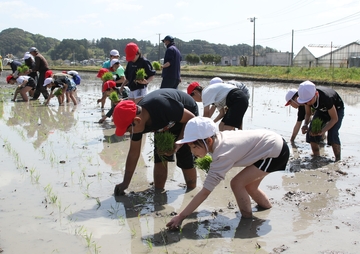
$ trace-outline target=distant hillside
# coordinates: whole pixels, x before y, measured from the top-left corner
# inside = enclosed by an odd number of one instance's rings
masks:
[[[30,47],[34,46],[38,48],[41,53],[49,60],[62,62],[63,60],[80,61],[91,59],[104,59],[108,56],[108,52],[112,49],[117,49],[123,57],[124,49],[127,43],[132,42],[137,43],[142,53],[151,61],[158,60],[164,56],[165,48],[157,44],[153,44],[149,41],[138,41],[133,38],[120,39],[104,38],[94,40],[80,39],[82,40],[66,39],[60,41],[56,39],[37,34],[32,34],[21,29],[15,28],[9,28],[0,32],[0,55],[12,54],[17,58],[22,58],[24,54]],[[195,54],[197,55],[210,54],[222,56],[252,56],[252,46],[245,44],[241,44],[230,46],[223,44],[216,44],[201,40],[193,40],[186,42],[176,37],[175,42],[181,53],[184,60],[187,54]],[[263,56],[267,53],[277,52],[277,50],[270,48],[256,45],[255,49],[256,55]]]
[[[0,32],[0,55],[4,56],[5,55],[10,53],[18,57],[22,57],[29,48],[33,46],[37,48],[42,52],[47,52],[54,47],[60,43],[60,41],[56,39],[48,37],[43,36],[38,34],[33,34],[17,28],[10,28],[4,30]]]

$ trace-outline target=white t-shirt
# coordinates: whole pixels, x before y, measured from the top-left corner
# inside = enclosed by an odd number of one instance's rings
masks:
[[[265,129],[258,130],[249,130],[225,131],[217,133],[216,136],[213,147],[214,151],[211,154],[212,158],[212,162],[203,186],[208,190],[211,191],[218,185],[220,181],[224,179],[227,172],[234,167],[244,167],[249,166],[260,160],[268,158],[275,158],[279,156],[283,146],[283,139],[279,134]]]
[[[210,105],[213,104],[219,109],[220,109],[226,106],[226,98],[228,94],[231,90],[235,89],[234,85],[225,83],[218,83],[207,86],[202,92],[202,96],[203,106],[205,107]]]
[[[19,84],[23,84],[24,81],[29,81],[27,80],[31,77],[27,76],[19,76],[16,80],[17,83]]]

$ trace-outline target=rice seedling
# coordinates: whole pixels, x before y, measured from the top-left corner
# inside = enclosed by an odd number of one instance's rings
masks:
[[[195,167],[198,168],[202,170],[206,173],[208,173],[209,168],[210,170],[210,165],[212,161],[212,157],[209,155],[205,155],[205,156],[201,158],[197,158],[195,161]]]
[[[146,78],[147,76],[144,68],[141,68],[137,70],[136,73],[136,80],[142,80]]]
[[[317,134],[321,132],[322,128],[323,122],[320,118],[314,118],[311,123],[311,131],[313,134]]]
[[[96,210],[98,210],[101,206],[101,202],[99,198],[100,197],[96,197],[97,206]]]
[[[172,153],[174,149],[175,136],[171,133],[167,131],[163,132],[158,132],[154,134],[154,140],[156,148],[157,153],[162,161],[165,161],[165,157],[164,154],[168,153]]]
[[[147,245],[149,250],[151,251],[153,247],[152,240],[152,239],[148,237],[146,240]]]
[[[39,183],[40,175],[38,172],[37,175],[36,173],[34,180],[35,178],[35,183],[39,184],[37,183]]]
[[[157,71],[161,70],[161,64],[157,61],[153,61],[152,64],[153,68]]]
[[[102,77],[103,82],[110,81],[108,80],[113,80],[114,78],[112,73],[110,72],[106,72]]]
[[[117,92],[115,91],[113,92],[111,92],[109,96],[109,98],[113,103],[117,103],[121,100],[120,99]]]
[[[51,194],[53,195],[50,195],[50,200],[52,204],[56,204],[56,203],[58,199],[58,198],[55,194]]]

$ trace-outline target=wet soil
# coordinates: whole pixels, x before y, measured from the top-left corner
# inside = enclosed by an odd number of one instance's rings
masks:
[[[4,253],[240,253],[359,253],[360,246],[359,144],[360,140],[359,129],[360,92],[356,88],[334,87],[342,97],[346,105],[344,121],[340,133],[342,144],[342,161],[335,163],[331,148],[324,144],[319,158],[312,158],[310,148],[302,134],[298,135],[294,144],[289,144],[291,155],[286,172],[272,173],[264,179],[260,187],[268,194],[273,206],[270,210],[261,210],[253,203],[254,219],[242,219],[229,183],[231,179],[241,168],[232,169],[204,203],[184,222],[180,231],[168,231],[165,226],[172,216],[180,212],[200,189],[205,178],[205,172],[198,170],[198,187],[190,192],[186,191],[181,170],[171,163],[165,192],[159,193],[155,192],[152,185],[152,135],[148,134],[143,140],[142,155],[126,195],[116,198],[112,195],[114,186],[122,180],[129,143],[129,136],[115,137],[113,123],[110,118],[103,124],[96,123],[106,111],[102,111],[96,102],[101,92],[101,85],[93,73],[82,73],[82,83],[78,88],[79,105],[68,104],[59,107],[54,98],[48,107],[43,105],[43,99],[27,103],[10,101],[14,88],[5,84],[1,78],[0,91],[0,246]],[[251,90],[250,106],[244,118],[244,129],[266,128],[277,132],[289,140],[296,118],[296,110],[284,106],[286,90],[296,88],[298,84],[244,81]],[[206,86],[208,79],[185,77],[179,88],[185,90],[188,83],[195,80]],[[156,78],[149,90],[158,89],[161,79]],[[108,101],[105,108],[111,108]]]

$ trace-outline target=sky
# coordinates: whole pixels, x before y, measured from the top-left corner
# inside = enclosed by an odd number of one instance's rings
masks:
[[[99,39],[105,37],[116,39],[133,38],[137,40],[147,40],[156,44],[167,35],[171,35],[184,41],[188,42],[192,40],[204,40],[210,43],[231,45],[246,44],[252,46],[255,32],[255,44],[276,49],[282,52],[293,52],[297,54],[302,47],[312,45],[330,47],[344,46],[360,39],[359,29],[360,21],[360,0],[256,0],[248,1],[234,0],[212,1],[189,0],[171,1],[159,0],[155,1],[147,0],[54,0],[50,1],[38,0],[27,1],[11,0],[0,0],[1,20],[0,31],[9,28],[19,28],[31,33],[59,39]],[[250,21],[255,19],[255,25]]]

